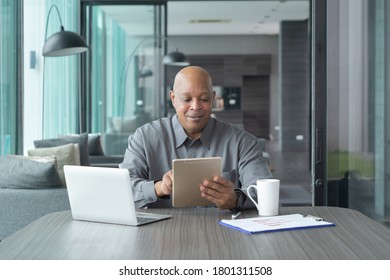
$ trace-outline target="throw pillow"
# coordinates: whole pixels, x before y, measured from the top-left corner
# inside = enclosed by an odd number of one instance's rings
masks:
[[[39,162],[47,163],[51,163],[56,166],[56,158],[54,155],[50,156],[41,156],[43,157],[37,156],[32,156],[14,155],[9,155],[8,157],[20,159],[31,160]]]
[[[55,163],[55,158],[49,158],[45,157],[41,158],[36,157],[32,158],[21,156],[18,157],[14,156],[0,156],[0,188],[37,189],[59,187],[64,186],[59,176]]]
[[[75,156],[75,149],[74,144],[67,144],[65,145],[47,148],[42,148],[32,149],[28,151],[28,155],[31,156],[55,156],[57,160],[57,167],[58,173],[63,184],[64,185],[66,185],[64,173],[63,168],[64,165],[76,165],[77,161],[76,157]]]
[[[101,134],[99,133],[92,133],[88,134],[88,141],[89,155],[97,156],[104,155],[104,154],[101,142]]]
[[[79,146],[78,144],[73,144],[74,146],[75,161],[75,165],[81,165],[80,155],[80,151]]]
[[[84,134],[76,135],[70,135],[62,136],[58,138],[47,139],[39,140],[35,140],[34,143],[35,148],[43,148],[54,147],[63,145],[71,143],[78,144],[79,144],[80,154],[80,164],[86,166],[90,164],[89,158],[88,141],[88,133],[82,133]]]
[[[137,127],[137,119],[134,117],[128,117],[124,118],[120,117],[112,117],[111,122],[112,122],[112,126],[115,132],[120,133],[131,133],[135,131]]]

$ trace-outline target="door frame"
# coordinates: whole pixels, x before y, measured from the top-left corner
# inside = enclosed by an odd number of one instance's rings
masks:
[[[320,206],[327,205],[327,200],[326,161],[327,148],[326,141],[326,102],[327,98],[326,91],[327,87],[326,62],[326,56],[327,14],[327,0],[311,1],[311,88],[311,104],[312,108],[311,121],[311,157],[312,175],[313,197],[313,206]]]

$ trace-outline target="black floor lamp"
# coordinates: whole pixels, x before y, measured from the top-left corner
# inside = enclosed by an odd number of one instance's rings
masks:
[[[43,47],[42,54],[44,56],[43,73],[43,84],[42,107],[42,138],[44,138],[44,115],[45,107],[44,109],[45,91],[45,57],[50,57],[65,56],[77,54],[82,53],[88,50],[88,47],[83,37],[76,33],[71,31],[65,31],[62,22],[61,16],[58,8],[56,5],[52,5],[49,10],[46,21],[45,32],[45,42]],[[61,26],[59,31],[53,34],[47,39],[48,24],[51,12],[54,8],[57,12]]]
[[[150,36],[152,37],[147,37],[140,41],[135,47],[126,60],[124,66],[122,73],[124,74],[124,77],[126,77],[129,65],[139,50],[142,45],[148,40],[164,40],[167,42],[169,42],[175,46],[176,50],[167,54],[163,57],[162,64],[166,65],[167,66],[186,66],[190,65],[190,63],[187,57],[183,53],[178,51],[178,48],[172,41],[168,40],[168,38],[164,36]]]
[[[64,56],[76,54],[84,52],[88,50],[88,47],[83,37],[78,34],[74,32],[69,31],[65,31],[63,26],[61,17],[57,5],[52,5],[49,10],[46,23],[45,38],[45,43],[43,47],[42,55],[51,57],[54,56]],[[60,22],[60,31],[55,33],[48,38],[47,37],[48,22],[51,12],[54,7],[57,12]]]
[[[138,43],[134,48],[130,54],[125,61],[124,68],[123,66],[121,80],[122,98],[121,102],[122,108],[121,112],[122,114],[122,122],[124,117],[124,113],[126,90],[126,83],[128,75],[129,66],[136,56],[139,50],[144,43],[149,40],[154,40],[165,41],[172,44],[175,48],[175,51],[169,53],[164,56],[161,63],[166,66],[177,66],[184,67],[190,65],[190,63],[186,55],[179,51],[177,46],[165,36],[151,36],[145,38]],[[137,77],[139,78],[145,76],[142,72],[140,74],[137,70]],[[162,45],[159,42],[158,46]]]

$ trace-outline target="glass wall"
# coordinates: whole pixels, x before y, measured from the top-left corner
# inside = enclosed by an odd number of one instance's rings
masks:
[[[65,30],[79,33],[79,0],[68,1],[56,0],[24,0],[24,85],[24,152],[33,147],[33,140],[45,138],[55,138],[61,135],[79,132],[79,87],[80,55],[76,55],[61,57],[42,57],[42,49],[46,38],[59,31],[62,23]],[[57,5],[60,16],[53,8],[48,19],[49,8],[53,5]]]
[[[0,155],[6,155],[16,153],[18,149],[18,134],[17,130],[18,126],[18,103],[19,99],[18,72],[18,41],[19,27],[20,11],[18,1],[10,0],[5,0],[0,2],[0,87]]]
[[[90,13],[87,20],[89,27],[90,34],[88,34],[89,41],[92,47],[88,57],[91,76],[88,82],[89,88],[89,120],[90,132],[101,133],[104,152],[110,155],[123,155],[127,145],[128,136],[138,127],[150,121],[162,116],[163,105],[161,96],[163,71],[161,62],[164,51],[164,41],[163,37],[164,25],[164,6],[156,5],[132,5],[130,1],[128,5],[119,6],[105,5],[93,5],[89,8]],[[121,9],[121,15],[116,14],[117,9]],[[125,19],[121,18],[123,14],[127,15]]]
[[[327,149],[328,204],[352,208],[358,210],[367,215],[384,221],[389,220],[389,210],[390,196],[388,180],[389,167],[389,115],[386,109],[389,105],[388,66],[389,40],[386,36],[386,31],[389,27],[389,17],[390,3],[383,0],[370,1],[366,0],[342,1],[330,0],[328,4],[328,26],[327,115]]]

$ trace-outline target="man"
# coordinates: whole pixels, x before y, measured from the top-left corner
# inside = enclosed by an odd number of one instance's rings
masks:
[[[139,128],[129,138],[123,162],[118,167],[128,169],[132,178],[134,198],[136,207],[167,207],[171,206],[170,196],[172,192],[172,160],[176,158],[212,157],[220,156],[223,160],[222,177],[217,176],[204,181],[199,188],[201,195],[221,209],[237,210],[243,207],[246,199],[245,188],[252,184],[256,184],[256,179],[272,177],[263,157],[256,138],[245,131],[234,126],[211,117],[213,101],[215,96],[212,84],[212,80],[208,72],[202,68],[194,66],[189,66],[179,71],[175,77],[173,89],[169,93],[176,115],[151,122]]]

